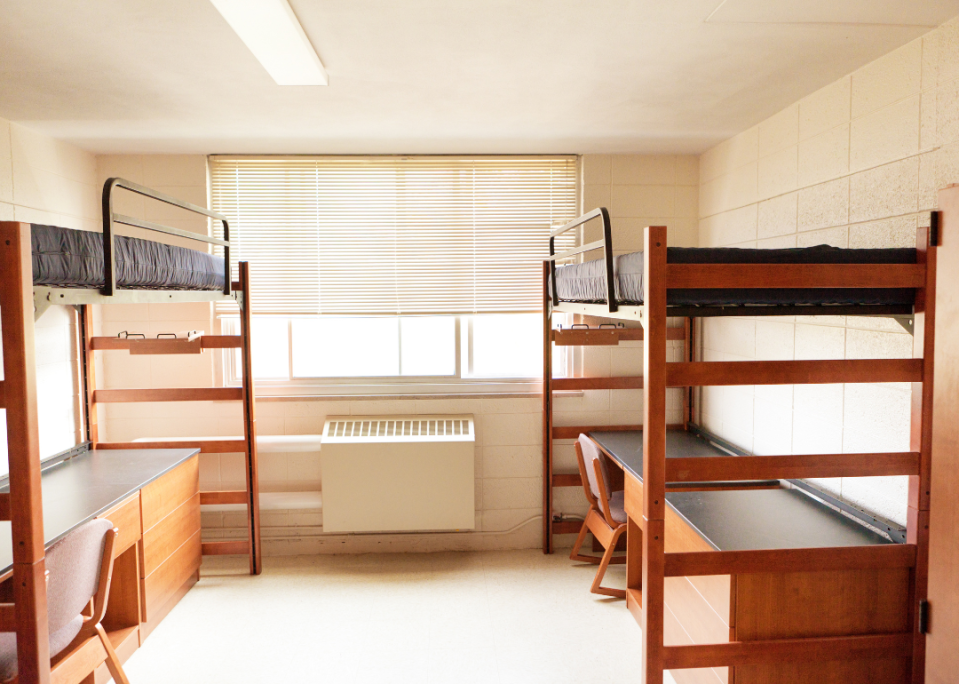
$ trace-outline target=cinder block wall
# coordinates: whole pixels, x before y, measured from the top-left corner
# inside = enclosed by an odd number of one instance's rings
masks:
[[[23,126],[0,118],[0,221],[17,221],[57,225],[74,229],[99,230],[99,206],[96,185],[96,161],[93,155],[75,146],[35,132]],[[41,458],[50,456],[72,447],[82,439],[79,412],[80,391],[76,371],[77,352],[74,342],[76,317],[73,310],[66,307],[51,307],[36,323],[37,389],[38,393]],[[8,472],[6,439],[0,439],[0,476]],[[0,435],[5,434],[5,412],[0,410]]]
[[[954,20],[812,94],[748,130],[711,149],[700,157],[699,246],[797,247],[826,244],[849,248],[915,246],[916,227],[929,225],[929,211],[936,207],[936,190],[959,180],[959,20]],[[707,428],[757,454],[824,453],[908,450],[910,391],[909,384],[704,388],[701,415]],[[892,320],[860,317],[797,317],[788,319],[734,318],[706,320],[704,328],[705,360],[887,358],[911,356],[913,338]],[[906,477],[825,479],[820,484],[850,501],[904,524],[906,512]]]

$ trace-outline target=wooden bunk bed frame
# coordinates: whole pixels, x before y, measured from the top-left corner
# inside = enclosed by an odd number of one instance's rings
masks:
[[[103,186],[104,288],[92,289],[33,286],[30,223],[0,221],[0,317],[5,378],[0,382],[0,407],[6,410],[10,492],[0,494],[0,519],[12,522],[14,610],[0,613],[0,625],[17,635],[19,683],[28,684],[51,682],[47,620],[41,470],[55,460],[40,461],[34,323],[50,305],[78,306],[78,332],[83,386],[86,442],[68,456],[90,449],[149,449],[198,448],[204,453],[245,453],[247,486],[245,490],[200,492],[200,504],[243,504],[247,507],[248,539],[201,544],[203,555],[249,555],[251,575],[261,573],[261,560],[254,393],[251,356],[249,263],[239,262],[239,282],[231,282],[229,226],[224,216],[123,179],[111,178]],[[224,247],[225,283],[224,291],[150,290],[117,289],[112,227],[117,223]],[[115,442],[100,442],[96,407],[102,403],[131,402],[212,401],[239,401],[243,403],[244,433],[243,439]],[[210,348],[237,348],[242,356],[243,380],[240,388],[97,389],[94,359],[95,351],[125,350],[143,354],[197,353]],[[203,335],[196,339],[125,339],[93,336],[92,305],[228,301],[236,301],[240,311],[240,335]],[[223,240],[114,213],[113,192],[118,188],[223,222]]]
[[[630,520],[627,542],[627,604],[642,628],[642,681],[646,684],[662,684],[664,670],[864,659],[874,657],[907,659],[913,684],[923,683],[928,610],[927,591],[937,247],[939,215],[933,211],[931,227],[918,229],[916,264],[668,264],[665,226],[644,229],[645,300],[639,307],[617,304],[613,286],[614,262],[608,213],[599,208],[551,232],[550,259],[544,263],[544,553],[552,552],[552,533],[573,531],[573,526],[551,521],[552,485],[579,485],[579,475],[552,473],[552,439],[572,439],[591,428],[557,428],[552,425],[552,393],[557,390],[643,388],[643,427],[643,450],[642,496],[632,503],[642,520]],[[910,451],[902,453],[704,457],[666,459],[666,388],[734,385],[910,382],[913,388]],[[736,480],[880,476],[909,476],[907,543],[860,547],[666,553],[666,482],[713,483]],[[882,634],[840,634],[835,636],[685,645],[664,645],[664,588],[666,577],[833,571],[880,571],[891,568],[908,569],[908,631]],[[667,327],[667,316],[756,315],[877,315],[914,318],[903,325],[914,334],[913,359],[705,362],[692,360],[688,343],[690,323],[685,324],[687,347],[682,362],[667,362],[667,340],[680,338],[675,329]],[[775,307],[698,309],[667,307],[667,290],[675,288],[759,289],[768,288],[916,288],[915,306],[908,312],[899,307]],[[642,323],[644,373],[642,377],[551,379],[552,344],[616,343],[616,333],[601,330],[553,331],[550,317],[555,313],[569,313]],[[596,249],[605,250],[608,302],[589,304],[559,301],[555,284],[555,261]],[[604,223],[604,239],[555,255],[552,242],[560,234],[599,217]],[[953,186],[940,196],[940,206],[956,205],[959,186]],[[630,429],[602,426],[598,430]]]

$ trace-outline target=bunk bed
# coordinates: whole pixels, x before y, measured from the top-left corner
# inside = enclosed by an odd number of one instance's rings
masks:
[[[544,262],[544,472],[546,492],[555,484],[578,484],[576,475],[552,472],[553,438],[575,438],[571,430],[551,425],[554,391],[626,388],[643,389],[643,426],[593,426],[589,434],[623,471],[627,520],[627,606],[642,627],[642,682],[660,684],[667,669],[678,682],[867,682],[924,682],[929,515],[938,214],[934,213],[930,228],[919,228],[916,250],[846,250],[824,247],[788,250],[668,249],[666,227],[646,227],[643,253],[614,256],[608,212],[598,208],[550,233],[550,259]],[[873,383],[908,382],[913,384],[911,447],[906,453],[751,456],[722,447],[719,453],[668,436],[667,429],[689,430],[715,447],[718,442],[685,418],[682,425],[667,425],[666,388],[775,384]],[[706,362],[694,360],[688,343],[681,362],[667,362],[667,340],[678,338],[667,317],[687,317],[683,330],[694,330],[688,319],[712,316],[798,315],[892,316],[914,335],[913,359]],[[891,543],[881,535],[825,535],[793,544],[767,529],[760,543],[717,543],[717,529],[744,527],[734,516],[762,516],[761,499],[767,511],[795,505],[791,497],[804,497],[792,478],[884,476],[909,475],[908,523],[902,543]],[[552,343],[565,333],[553,329],[552,316],[559,313],[641,323],[643,377],[553,379],[551,372]],[[555,254],[555,237],[595,219],[603,222],[603,239]],[[603,250],[601,259],[557,267],[557,262],[594,250]],[[577,330],[578,344],[587,344],[586,336],[608,335],[604,329]],[[701,614],[690,608],[690,594],[711,604]],[[706,614],[723,616],[718,629],[708,629]],[[549,522],[544,530],[544,553],[553,550]],[[756,485],[763,480],[783,481],[773,490]],[[676,582],[696,587],[688,596]]]
[[[0,491],[0,520],[10,521],[12,552],[7,569],[0,572],[0,594],[13,603],[0,605],[0,629],[16,632],[20,683],[51,682],[44,574],[45,547],[71,528],[92,517],[107,517],[121,529],[116,572],[106,624],[117,623],[117,650],[126,658],[198,578],[200,555],[248,554],[251,575],[261,571],[254,395],[251,364],[249,263],[239,262],[239,282],[231,281],[229,227],[226,217],[118,177],[103,184],[103,234],[17,222],[0,222],[0,307],[4,376],[0,384],[0,408],[6,409],[9,486]],[[40,463],[34,322],[53,304],[78,307],[77,329],[85,440],[75,448]],[[240,401],[243,407],[243,439],[112,442],[101,441],[98,426],[98,406],[111,402]],[[206,388],[98,389],[93,355],[97,351],[127,351],[132,354],[196,354],[205,349],[240,349],[243,371],[242,387]],[[113,338],[93,335],[93,304],[146,304],[235,301],[240,313],[240,334]],[[112,204],[119,189],[223,223],[223,239],[118,214]],[[199,492],[197,454],[203,452],[245,454],[247,487],[238,491]],[[245,504],[249,531],[246,539],[200,544],[199,505],[210,503]],[[117,224],[222,248],[222,255],[115,234]],[[63,677],[65,661],[53,663],[54,679]]]

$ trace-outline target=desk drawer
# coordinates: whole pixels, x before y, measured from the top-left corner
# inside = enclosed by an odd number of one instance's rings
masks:
[[[153,572],[185,542],[196,533],[200,531],[200,495],[197,493],[143,534],[141,569],[142,576],[147,577]]]
[[[201,559],[201,532],[197,531],[143,580],[144,613],[143,620],[148,621],[155,617],[165,605],[200,567]]]
[[[178,507],[198,493],[199,489],[198,480],[198,457],[194,456],[170,472],[140,490],[142,519],[142,529],[144,533],[148,531]]]
[[[643,513],[643,486],[642,482],[630,473],[626,473],[624,477],[624,507],[628,517],[642,527]]]
[[[140,504],[139,491],[127,499],[101,515],[96,516],[100,519],[110,520],[119,532],[114,548],[114,557],[118,556],[140,539],[141,533]]]

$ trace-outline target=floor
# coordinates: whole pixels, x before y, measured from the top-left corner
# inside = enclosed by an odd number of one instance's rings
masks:
[[[131,681],[140,684],[198,683],[325,682],[360,684],[471,684],[639,682],[640,631],[622,601],[595,596],[587,591],[596,567],[573,563],[565,556],[531,551],[281,557],[265,558],[263,575],[250,578],[243,559],[215,558],[205,560],[200,581],[124,666]],[[613,566],[606,577],[610,586],[625,585],[624,566]]]

